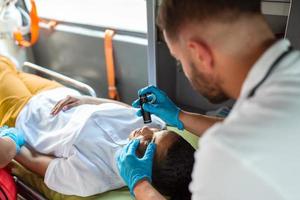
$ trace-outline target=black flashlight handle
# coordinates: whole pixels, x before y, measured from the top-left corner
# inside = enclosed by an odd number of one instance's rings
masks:
[[[151,114],[143,109],[143,104],[148,102],[148,99],[146,94],[144,95],[142,95],[138,98],[140,99],[140,103],[143,119],[145,124],[150,123],[152,122],[151,118]]]

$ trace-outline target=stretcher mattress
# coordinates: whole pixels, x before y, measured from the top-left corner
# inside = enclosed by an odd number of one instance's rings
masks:
[[[52,200],[130,200],[135,199],[131,197],[129,192],[127,188],[123,188],[92,196],[88,197],[83,197],[63,195],[49,189],[45,184],[42,177],[39,176],[26,169],[18,163],[14,161],[10,165],[13,175],[17,176],[21,180],[28,186],[42,195],[46,198]],[[198,142],[198,137],[195,136],[187,131],[180,131],[175,128],[168,127],[168,129],[173,131],[179,134],[185,139],[195,148],[197,148]]]

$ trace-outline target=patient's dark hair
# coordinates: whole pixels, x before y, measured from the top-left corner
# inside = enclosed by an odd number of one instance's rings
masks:
[[[193,167],[194,161],[194,155],[195,149],[185,140],[181,136],[177,135],[177,139],[171,146],[168,150],[166,156],[160,160],[154,160],[153,167],[152,183],[155,188],[163,195],[171,197],[171,200],[191,200],[191,194],[188,189],[189,184],[191,181],[191,175]]]

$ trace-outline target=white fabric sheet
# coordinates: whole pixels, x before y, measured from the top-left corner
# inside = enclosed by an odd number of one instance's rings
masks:
[[[58,101],[64,98],[68,95],[80,95],[77,91],[67,88],[58,88],[52,90],[46,91],[34,96],[24,108],[19,115],[16,123],[16,127],[24,131],[26,142],[32,147],[39,152],[52,155],[58,157],[51,162],[47,170],[44,181],[48,187],[58,192],[69,195],[88,196],[114,189],[119,188],[125,185],[118,173],[114,157],[116,152],[123,146],[128,143],[128,135],[133,130],[144,126],[142,119],[137,117],[135,109],[112,103],[108,103],[97,105],[82,105],[64,112],[60,112],[57,116],[50,115],[51,110]],[[152,123],[147,126],[159,128],[164,128],[165,124],[161,120],[152,115]]]

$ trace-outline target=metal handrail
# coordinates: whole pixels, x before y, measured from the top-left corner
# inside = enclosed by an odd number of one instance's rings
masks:
[[[18,177],[14,176],[14,179],[17,187],[18,193],[18,199],[33,200],[47,200],[46,198],[39,193],[37,192],[27,185],[21,180]]]
[[[26,67],[35,70],[44,74],[51,77],[51,78],[55,78],[56,80],[61,81],[79,90],[83,91],[93,97],[97,97],[95,90],[90,86],[86,84],[71,78],[54,71],[47,69],[38,65],[34,64],[30,62],[24,62],[23,67]]]

